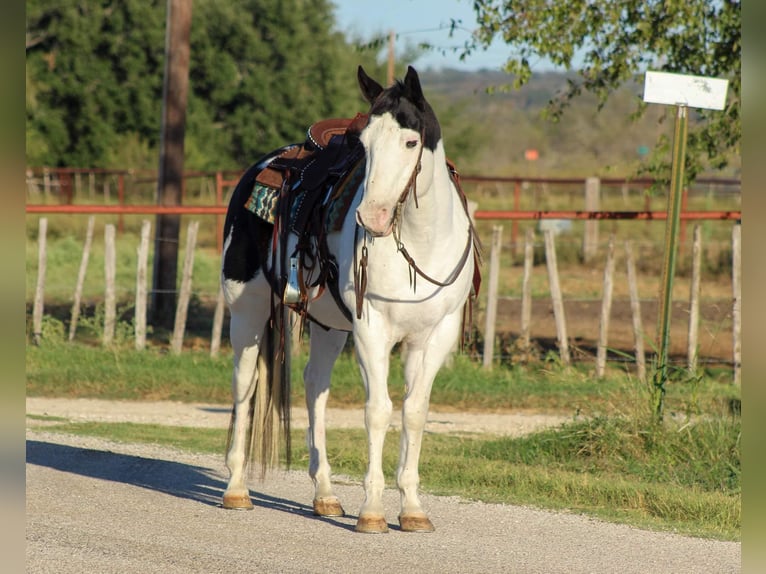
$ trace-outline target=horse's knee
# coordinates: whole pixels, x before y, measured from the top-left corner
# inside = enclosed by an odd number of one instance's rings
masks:
[[[377,429],[387,428],[390,423],[390,420],[393,408],[392,402],[389,400],[384,400],[382,401],[368,401],[365,410],[365,421],[368,427],[368,428]]]

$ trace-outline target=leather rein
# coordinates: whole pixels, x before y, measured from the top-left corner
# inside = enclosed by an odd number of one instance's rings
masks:
[[[460,188],[456,173],[450,168],[450,176],[456,188],[469,222],[467,242],[456,268],[446,280],[440,282],[424,272],[409,253],[401,239],[401,224],[405,203],[411,191],[415,205],[415,209],[419,208],[417,196],[417,177],[421,170],[421,161],[424,145],[424,134],[421,132],[421,145],[417,163],[405,187],[398,200],[394,210],[392,233],[398,250],[407,262],[410,270],[410,283],[416,290],[416,279],[418,275],[430,283],[440,287],[445,287],[454,283],[461,273],[468,259],[472,246],[475,242],[475,233],[464,197],[460,195]],[[367,233],[365,232],[363,240],[361,260],[357,261],[357,249],[354,250],[354,285],[356,300],[356,318],[361,319],[364,296],[367,285],[367,266],[368,252],[366,244]],[[358,238],[360,226],[357,224],[355,232],[355,243]]]

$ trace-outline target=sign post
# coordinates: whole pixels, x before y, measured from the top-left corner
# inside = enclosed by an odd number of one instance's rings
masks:
[[[653,378],[653,396],[655,412],[658,420],[662,420],[665,386],[668,376],[668,356],[670,337],[672,295],[677,249],[687,136],[688,107],[722,110],[725,104],[728,81],[706,77],[647,71],[645,78],[644,94],[643,98],[645,102],[677,106],[675,122],[672,155],[670,190],[668,197],[664,252],[660,298],[660,310],[658,320],[658,350],[657,369]]]

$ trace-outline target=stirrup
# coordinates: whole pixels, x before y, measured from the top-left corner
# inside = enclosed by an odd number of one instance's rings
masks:
[[[288,281],[285,287],[283,295],[283,302],[286,304],[294,304],[300,302],[300,289],[298,281],[298,277],[297,268],[298,264],[297,257],[290,257],[290,267]]]

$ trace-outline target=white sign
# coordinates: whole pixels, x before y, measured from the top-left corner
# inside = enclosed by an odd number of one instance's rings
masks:
[[[645,102],[671,105],[681,105],[689,107],[722,110],[725,105],[728,84],[728,80],[697,76],[651,71],[647,71],[645,77],[644,94],[643,98]]]

